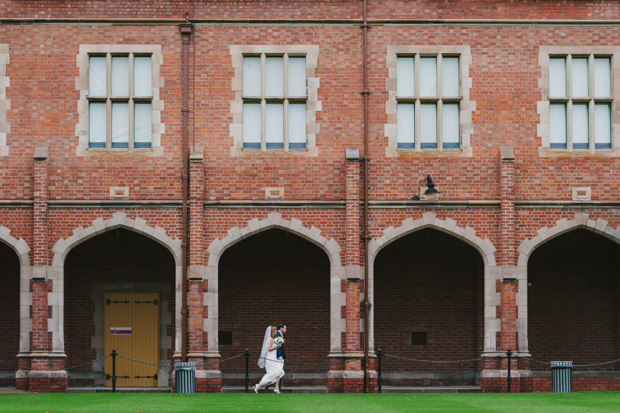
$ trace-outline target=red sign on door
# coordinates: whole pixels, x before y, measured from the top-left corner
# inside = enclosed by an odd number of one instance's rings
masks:
[[[113,335],[131,335],[132,333],[132,327],[110,327],[110,334]]]

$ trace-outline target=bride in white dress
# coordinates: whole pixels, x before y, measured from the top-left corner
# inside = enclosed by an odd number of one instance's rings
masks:
[[[260,358],[258,362],[259,367],[265,368],[266,373],[258,384],[254,385],[254,390],[257,394],[261,387],[275,383],[275,388],[274,392],[280,393],[279,386],[279,380],[285,374],[283,368],[283,362],[277,359],[277,350],[280,346],[274,345],[274,339],[277,331],[275,326],[269,326],[266,330]]]

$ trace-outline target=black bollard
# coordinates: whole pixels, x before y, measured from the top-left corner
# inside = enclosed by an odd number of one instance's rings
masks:
[[[381,364],[382,350],[380,349],[379,348],[377,352],[378,372],[378,378],[377,382],[378,386],[378,393],[381,393],[382,379],[381,368]]]
[[[112,351],[112,392],[114,393],[116,389],[116,355],[117,357],[116,351],[114,348]]]
[[[507,389],[508,393],[511,393],[511,357],[512,349],[508,349],[507,352],[507,359],[508,363],[507,372]]]
[[[249,349],[245,349],[245,393],[249,393],[249,356],[250,354]]]

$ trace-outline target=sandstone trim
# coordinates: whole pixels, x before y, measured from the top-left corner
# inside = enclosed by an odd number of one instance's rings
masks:
[[[10,80],[6,72],[6,67],[10,60],[9,55],[9,44],[0,44],[0,157],[9,155],[9,148],[6,141],[7,135],[10,131],[10,125],[7,120],[7,112],[10,108],[10,101],[6,95],[6,88],[10,86]]]

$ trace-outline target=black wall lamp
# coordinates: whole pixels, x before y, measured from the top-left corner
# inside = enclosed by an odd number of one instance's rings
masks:
[[[429,195],[435,195],[440,193],[436,188],[435,190],[435,185],[432,181],[432,179],[430,175],[427,175],[427,179],[426,177],[427,183],[427,188],[424,194],[428,196]]]

